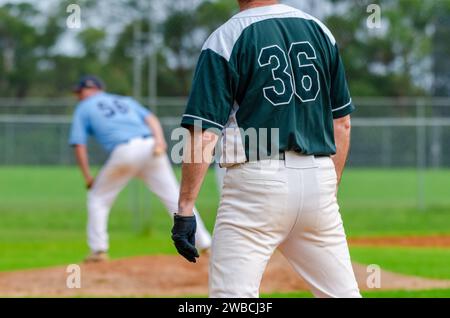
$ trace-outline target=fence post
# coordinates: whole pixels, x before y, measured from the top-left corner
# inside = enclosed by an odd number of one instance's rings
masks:
[[[6,130],[5,137],[5,143],[6,147],[5,156],[5,164],[9,165],[15,162],[15,152],[16,146],[15,148],[16,142],[15,137],[16,137],[14,125],[10,123],[6,123],[5,126]]]
[[[417,191],[417,199],[418,209],[425,212],[426,208],[425,187],[426,189],[425,180],[426,158],[427,158],[426,149],[426,117],[425,109],[426,111],[426,106],[423,99],[418,99],[416,103],[416,111],[417,125],[416,129],[417,135],[417,172],[418,176]]]
[[[442,163],[442,126],[439,125],[435,123],[434,119],[432,125],[433,126],[432,131],[432,136],[430,141],[431,143],[431,159],[432,163],[431,166],[435,169],[440,168]]]
[[[68,161],[67,159],[68,149],[69,151],[68,143],[66,139],[66,130],[67,128],[63,125],[62,124],[59,128],[59,137],[60,135],[59,142],[60,146],[59,159],[59,164],[62,166],[66,165]]]
[[[392,163],[391,157],[392,151],[392,138],[391,127],[385,127],[382,131],[382,165],[385,167],[390,167]]]
[[[5,123],[4,126],[4,145],[3,160],[2,164],[7,165],[8,161],[8,151],[9,153],[8,144],[8,140],[9,135],[8,130],[8,123]]]
[[[143,36],[142,28],[141,19],[133,24],[133,97],[140,102],[142,102],[142,68],[144,60],[143,51],[142,34]],[[135,182],[131,182],[130,187],[129,197],[130,203],[130,207],[134,217],[134,227],[135,231],[140,232],[141,216],[140,193],[139,185]]]

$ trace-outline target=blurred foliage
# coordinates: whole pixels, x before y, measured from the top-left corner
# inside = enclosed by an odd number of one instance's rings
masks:
[[[74,1],[60,0],[55,5],[43,11],[42,7],[33,3],[6,4],[0,7],[0,96],[5,97],[41,96],[46,97],[69,95],[69,89],[81,74],[94,73],[103,77],[111,91],[123,94],[133,94],[133,60],[137,54],[133,31],[135,23],[139,23],[144,35],[154,26],[157,35],[158,92],[160,96],[186,96],[189,92],[194,68],[203,42],[210,33],[238,10],[236,2],[228,0],[205,0],[196,5],[169,0],[163,2],[142,0],[81,0],[76,2],[82,7],[82,29],[76,30],[66,28],[67,5]],[[321,0],[322,5],[333,5],[333,10],[323,19],[337,38],[345,64],[353,95],[364,96],[404,96],[427,95],[433,94],[432,79],[446,67],[435,67],[450,63],[444,54],[434,54],[435,47],[439,47],[439,52],[449,52],[450,43],[444,39],[446,32],[439,32],[443,21],[450,21],[450,0],[423,1],[419,0],[381,0],[377,2],[382,10],[382,29],[367,28],[367,6],[375,1],[369,0]],[[144,81],[143,94],[147,94],[146,86],[148,61],[145,57],[141,68]],[[69,38],[80,47],[75,53],[60,49],[67,45]],[[158,21],[149,25],[148,16],[149,11]],[[161,12],[152,12],[149,6],[156,3]],[[145,45],[142,38],[138,43]],[[447,92],[440,90],[441,95]]]
[[[436,1],[406,0],[397,0],[379,1],[382,15],[382,24],[380,30],[366,27],[368,14],[365,9],[374,1],[364,0],[358,1],[333,1],[338,3],[348,2],[350,7],[342,13],[337,13],[327,17],[327,24],[334,33],[340,46],[352,90],[354,94],[365,96],[410,96],[421,95],[425,93],[424,87],[417,85],[426,78],[420,77],[424,74],[430,74],[431,69],[427,63],[431,59],[432,47],[432,39],[429,32],[434,22],[433,18],[436,7]]]

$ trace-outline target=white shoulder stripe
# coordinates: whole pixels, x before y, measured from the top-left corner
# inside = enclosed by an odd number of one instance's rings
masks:
[[[236,15],[223,25],[216,30],[206,41],[202,49],[203,50],[210,49],[229,61],[235,44],[245,29],[255,23],[270,19],[279,18],[298,18],[307,20],[311,20],[317,23],[328,37],[332,44],[335,45],[336,41],[330,30],[318,19],[297,9],[284,5],[273,5],[275,6],[270,6],[247,10],[244,11]]]
[[[350,101],[346,104],[340,107],[333,109],[332,108],[332,112],[335,112],[343,109],[351,105],[352,103],[352,99],[350,99]]]
[[[200,121],[204,121],[217,126],[218,127],[222,129],[224,128],[224,126],[217,123],[213,121],[197,116],[186,114],[185,114],[181,117],[186,117],[195,119]]]
[[[310,18],[309,19],[309,20],[313,20],[315,22],[321,27],[324,32],[328,37],[331,43],[334,45],[336,44],[336,40],[334,36],[327,26],[321,21],[318,19],[312,16],[308,15],[305,15]],[[304,19],[308,19],[309,18],[306,18]]]

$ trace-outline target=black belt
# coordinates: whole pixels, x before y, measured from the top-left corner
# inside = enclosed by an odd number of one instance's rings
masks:
[[[256,161],[265,160],[271,160],[269,159],[275,160],[279,160],[284,161],[286,157],[285,152],[283,151],[281,152],[280,152],[277,158],[271,157],[264,158],[260,158]],[[325,155],[322,154],[318,155],[314,155],[314,157],[319,158],[326,157],[330,157],[330,155]],[[249,162],[249,159],[247,158],[246,162]],[[300,155],[304,155],[305,154],[297,153]]]
[[[280,152],[279,157],[278,159],[281,160],[285,160],[285,152]],[[320,154],[322,155],[315,155],[313,156],[317,158],[326,157],[330,157],[330,155],[324,155]]]

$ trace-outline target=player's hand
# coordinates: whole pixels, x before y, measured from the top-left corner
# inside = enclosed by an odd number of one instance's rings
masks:
[[[195,216],[182,216],[175,214],[174,219],[174,225],[172,229],[172,239],[177,250],[179,254],[186,258],[190,262],[196,263],[196,258],[198,258],[199,254],[195,246],[196,221]]]
[[[89,191],[91,189],[95,181],[95,178],[91,177],[88,177],[86,180],[86,187]]]
[[[157,140],[155,144],[154,151],[154,155],[158,156],[162,155],[166,153],[168,147],[166,142],[164,141],[166,140]]]

